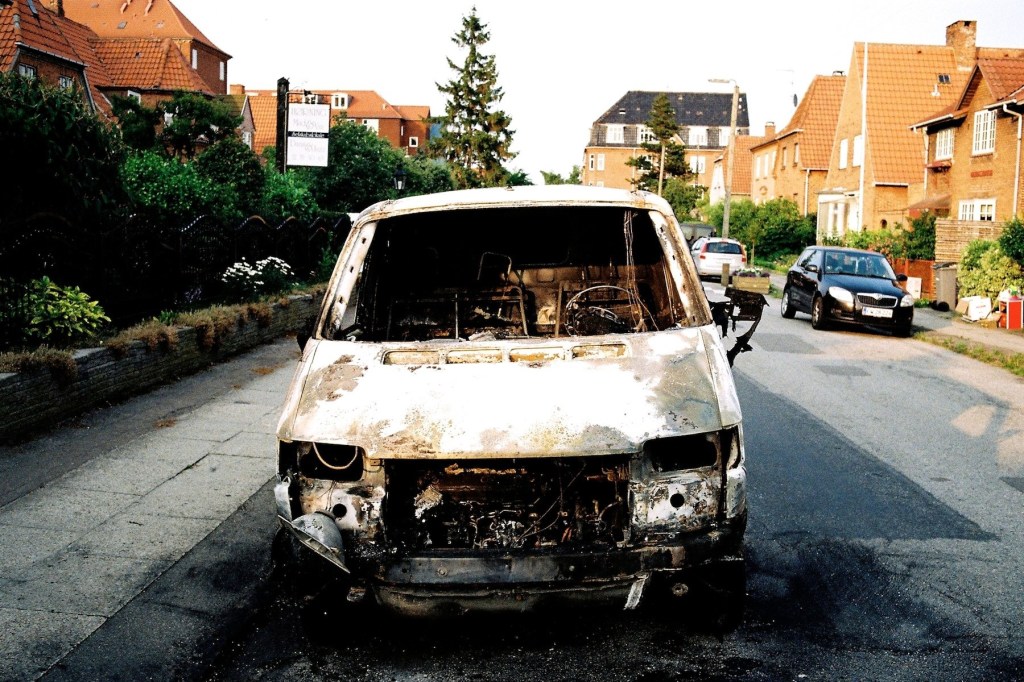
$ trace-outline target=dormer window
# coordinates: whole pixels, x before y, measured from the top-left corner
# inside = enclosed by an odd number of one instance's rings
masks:
[[[303,95],[303,104],[319,104],[319,97],[317,93],[305,92]]]
[[[949,74],[938,74],[937,79],[939,84],[950,84],[951,80]]]
[[[127,90],[126,94],[126,98],[133,99],[137,102],[141,103],[142,101],[141,95],[139,92],[131,90]]]
[[[192,47],[191,54],[191,67],[194,69],[198,69],[198,50]]]
[[[335,109],[347,109],[348,103],[348,97],[346,93],[334,93],[331,97],[331,106]]]
[[[620,144],[624,143],[624,125],[607,125],[606,130],[606,144]]]

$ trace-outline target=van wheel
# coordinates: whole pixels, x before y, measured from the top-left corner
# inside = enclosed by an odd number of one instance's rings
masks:
[[[816,295],[812,303],[811,310],[811,324],[814,329],[819,330],[827,329],[827,322],[825,316],[824,301],[822,295]]]
[[[783,318],[791,319],[794,318],[796,311],[791,302],[790,295],[790,287],[786,286],[783,291],[781,301],[781,314]]]

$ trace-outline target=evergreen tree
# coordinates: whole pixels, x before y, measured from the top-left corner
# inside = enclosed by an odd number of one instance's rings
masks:
[[[478,17],[474,6],[469,16],[462,18],[462,29],[451,39],[458,47],[467,51],[464,63],[460,66],[448,58],[448,65],[455,73],[455,77],[443,85],[437,84],[438,89],[447,96],[445,115],[435,119],[441,126],[440,136],[428,144],[428,152],[431,156],[445,160],[451,165],[456,187],[498,186],[507,182],[509,175],[503,164],[516,156],[510,150],[513,132],[510,128],[511,118],[497,107],[504,95],[502,88],[497,85],[497,72],[494,56],[484,54],[479,50],[491,39],[485,25]]]
[[[685,159],[685,147],[673,140],[680,130],[675,113],[665,93],[660,93],[654,100],[648,119],[645,124],[657,140],[657,144],[645,143],[640,146],[649,153],[631,158],[625,163],[638,169],[637,179],[631,182],[635,187],[651,191],[655,190],[662,196],[666,176],[685,180],[693,176]]]

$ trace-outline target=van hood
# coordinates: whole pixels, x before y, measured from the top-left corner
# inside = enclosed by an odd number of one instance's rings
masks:
[[[388,344],[311,340],[294,377],[277,435],[281,440],[335,443],[360,446],[370,458],[495,458],[637,453],[645,440],[717,430],[742,420],[730,369],[716,330],[710,326],[633,335],[462,343],[447,341],[411,344]]]

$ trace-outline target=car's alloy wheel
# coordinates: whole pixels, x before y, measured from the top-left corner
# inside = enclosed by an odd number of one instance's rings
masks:
[[[823,297],[819,295],[814,298],[812,303],[811,316],[811,324],[813,328],[821,330],[826,328],[825,310]]]
[[[792,319],[795,315],[796,311],[791,302],[790,295],[790,289],[788,286],[784,288],[781,301],[781,314],[783,318]]]

